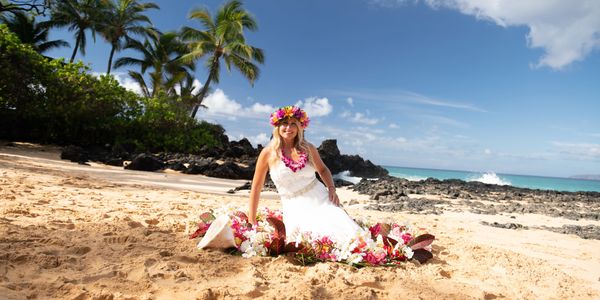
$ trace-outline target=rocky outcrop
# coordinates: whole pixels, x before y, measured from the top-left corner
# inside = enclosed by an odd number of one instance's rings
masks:
[[[376,180],[363,180],[353,186],[353,190],[370,196],[375,203],[371,208],[379,210],[399,211],[408,210],[414,212],[420,212],[420,210],[410,210],[407,201],[420,201],[418,195],[425,194],[447,200],[458,199],[455,204],[467,208],[473,213],[494,215],[504,213],[534,213],[576,220],[582,219],[595,220],[600,220],[600,192],[565,192],[545,190],[538,190],[472,182],[467,182],[460,180],[438,180],[430,178],[420,181],[409,181],[404,179],[387,176]],[[429,207],[442,203],[427,203]],[[405,198],[411,196],[410,200]],[[452,202],[444,201],[448,204]]]
[[[71,162],[83,163],[87,162],[89,160],[89,156],[87,152],[87,151],[80,147],[71,145],[64,148],[62,150],[60,158],[66,160],[73,161]]]
[[[222,141],[226,147],[204,147],[198,150],[197,154],[168,153],[164,152],[153,154],[145,153],[139,154],[133,153],[134,145],[121,145],[101,147],[92,147],[84,149],[80,147],[70,146],[65,148],[61,157],[77,162],[96,161],[116,166],[123,166],[126,161],[131,161],[125,169],[149,171],[155,171],[163,169],[170,169],[180,171],[187,174],[202,174],[207,176],[231,179],[252,179],[257,157],[263,147],[260,145],[256,150],[248,140],[244,138],[238,141]],[[386,170],[357,155],[342,155],[338,149],[336,140],[325,140],[318,149],[323,160],[333,174],[348,170],[352,176],[374,178],[388,175]],[[352,183],[337,179],[336,186],[345,186]]]
[[[143,153],[136,156],[125,168],[129,170],[152,171],[156,171],[162,169],[165,165],[163,161],[152,155],[147,153]]]
[[[339,173],[345,171],[350,171],[350,175],[355,177],[370,178],[379,178],[388,175],[388,171],[382,167],[374,164],[370,160],[365,160],[361,157],[357,155],[344,155],[340,153],[336,140],[325,140],[318,149],[320,157],[333,174]]]

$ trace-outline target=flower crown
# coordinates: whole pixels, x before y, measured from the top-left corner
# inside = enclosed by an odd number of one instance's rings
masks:
[[[302,128],[305,129],[309,125],[310,119],[305,111],[296,106],[286,106],[280,108],[271,114],[270,121],[271,126],[278,126],[281,122],[287,118],[294,118],[298,120]]]

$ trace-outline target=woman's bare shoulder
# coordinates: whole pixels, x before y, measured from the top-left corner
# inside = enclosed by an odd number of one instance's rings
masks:
[[[261,160],[265,162],[270,164],[271,160],[272,161],[275,154],[276,153],[274,148],[272,144],[270,143],[269,143],[262,149],[259,155],[259,160]]]
[[[306,140],[306,144],[310,151],[313,152],[317,151],[318,153],[318,149],[311,143],[307,141]]]

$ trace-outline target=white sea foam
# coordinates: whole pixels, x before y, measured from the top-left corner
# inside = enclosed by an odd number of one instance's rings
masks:
[[[428,179],[426,178],[428,177],[414,176],[400,175],[402,176],[398,176],[405,179],[406,179],[410,181],[420,181]]]
[[[488,184],[503,185],[511,185],[511,182],[498,176],[495,172],[486,172],[477,177],[470,178],[468,181],[476,181]]]
[[[354,183],[355,184],[356,184],[360,182],[362,178],[360,177],[356,177],[350,176],[350,171],[343,171],[334,175],[333,176],[334,179],[339,179]]]

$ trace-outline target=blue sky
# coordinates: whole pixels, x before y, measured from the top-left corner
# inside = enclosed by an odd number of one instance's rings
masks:
[[[578,174],[600,174],[600,11],[600,1],[450,0],[369,0],[303,1],[259,0],[243,4],[257,19],[260,30],[247,34],[248,43],[265,50],[266,60],[260,77],[253,87],[235,71],[221,73],[221,81],[205,101],[209,108],[201,112],[200,118],[223,125],[231,139],[248,138],[255,144],[265,144],[270,136],[269,113],[276,107],[297,103],[307,110],[313,122],[305,134],[317,147],[323,139],[336,138],[343,154],[359,154],[377,164],[387,165],[552,176],[568,176]],[[223,1],[155,1],[162,9],[148,13],[155,25],[163,31],[176,30],[185,25],[200,28],[200,23],[186,19],[191,8],[204,6],[215,12]],[[90,39],[85,56],[77,55],[96,72],[105,72],[109,51],[108,46],[99,36],[95,44]],[[124,86],[135,88],[123,68],[114,71]],[[62,38],[74,45],[72,33],[55,30],[50,38]],[[52,56],[69,57],[72,49],[65,48],[48,53]],[[200,83],[206,80],[207,72],[200,67],[196,75]],[[135,52],[123,51],[115,56],[137,56]]]

